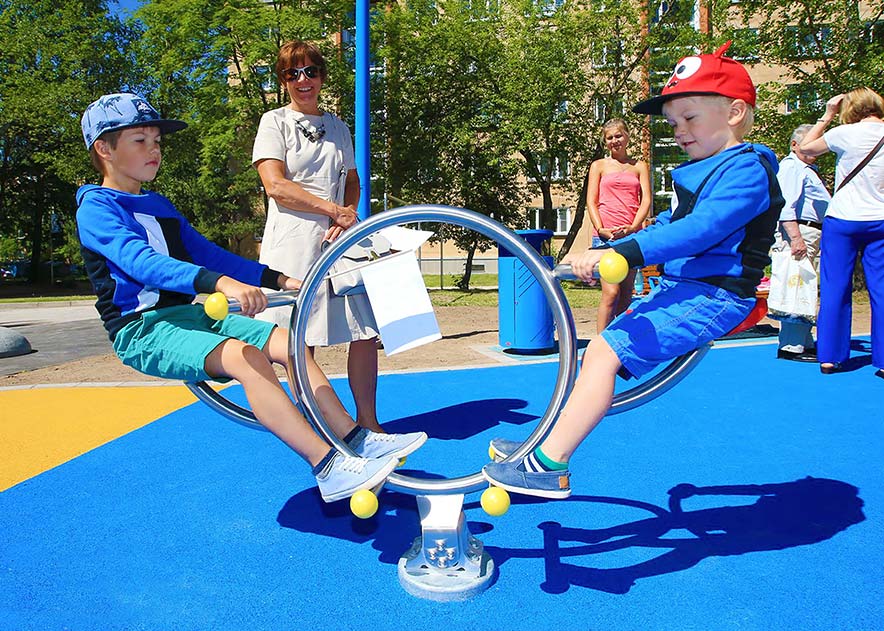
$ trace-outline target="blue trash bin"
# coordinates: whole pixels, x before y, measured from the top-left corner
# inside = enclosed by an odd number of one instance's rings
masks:
[[[499,344],[505,350],[514,352],[529,353],[554,348],[554,320],[546,296],[533,274],[510,252],[499,245],[498,264],[499,313]],[[551,239],[553,232],[549,230],[519,230],[515,232],[522,237],[539,253],[543,253],[543,245]],[[552,269],[553,261],[552,256],[542,256],[548,267]]]

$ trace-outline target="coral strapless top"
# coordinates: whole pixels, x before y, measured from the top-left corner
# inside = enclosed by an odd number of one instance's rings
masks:
[[[636,215],[640,203],[641,187],[638,174],[631,171],[621,171],[602,175],[599,184],[599,212],[603,227],[607,228],[631,224]]]

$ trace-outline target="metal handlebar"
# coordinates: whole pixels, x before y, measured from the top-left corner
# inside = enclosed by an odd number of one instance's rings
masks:
[[[290,306],[296,304],[300,290],[287,290],[267,294],[268,303],[266,308],[271,308],[283,306]],[[228,309],[230,313],[237,313],[241,312],[241,304],[237,301],[232,299],[228,301]]]

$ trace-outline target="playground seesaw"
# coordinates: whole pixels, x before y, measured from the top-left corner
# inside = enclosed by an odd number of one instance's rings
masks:
[[[329,270],[345,251],[362,239],[386,227],[428,222],[445,223],[470,229],[496,241],[514,255],[533,275],[548,302],[558,334],[559,357],[555,383],[548,406],[533,431],[507,459],[518,459],[532,451],[549,432],[573,385],[577,366],[576,334],[572,315],[559,282],[575,278],[569,266],[558,266],[551,270],[537,252],[520,237],[494,220],[466,209],[439,205],[412,205],[389,210],[361,222],[341,235],[319,258],[303,281],[300,292],[283,292],[268,295],[268,307],[292,305],[288,347],[289,360],[287,369],[290,387],[302,411],[328,443],[345,454],[356,455],[329,428],[322,416],[308,381],[305,359],[305,338],[308,314],[321,284],[327,280]],[[422,531],[399,561],[399,580],[404,589],[414,595],[435,600],[463,600],[484,591],[493,581],[496,567],[480,541],[469,533],[463,511],[464,494],[485,491],[481,504],[490,515],[500,515],[506,512],[510,502],[503,489],[490,489],[480,471],[460,477],[417,478],[394,472],[387,478],[386,488],[416,496]],[[707,345],[675,359],[651,378],[615,396],[609,415],[634,409],[660,396],[680,382],[702,359],[711,346]],[[196,397],[227,418],[253,428],[263,428],[251,411],[229,400],[205,382],[187,384]],[[361,517],[371,516],[377,506],[375,498],[366,498],[364,493],[351,501],[351,509]],[[238,310],[238,305],[213,295],[207,302],[207,308],[222,316]],[[625,263],[613,259],[600,268],[612,280],[624,270]]]

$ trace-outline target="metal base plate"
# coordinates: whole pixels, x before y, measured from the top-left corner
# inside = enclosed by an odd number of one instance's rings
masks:
[[[441,602],[464,601],[476,596],[492,585],[496,579],[497,569],[491,556],[486,552],[482,551],[479,575],[459,570],[448,572],[441,571],[433,567],[428,567],[425,572],[418,568],[407,569],[406,564],[420,554],[422,543],[422,537],[417,537],[411,549],[402,556],[398,563],[398,574],[400,583],[404,590],[415,597]]]

